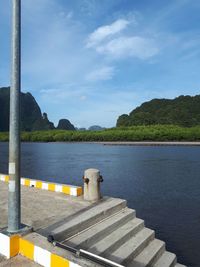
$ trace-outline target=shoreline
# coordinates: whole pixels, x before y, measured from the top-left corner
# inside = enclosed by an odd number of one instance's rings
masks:
[[[196,141],[123,141],[117,141],[115,142],[94,142],[96,143],[100,143],[104,145],[108,145],[112,146],[116,145],[123,146],[200,146],[200,142],[198,141],[194,142]]]
[[[21,141],[22,144],[38,143],[42,143],[49,144],[49,143],[54,144],[58,143],[73,144],[99,144],[107,146],[200,146],[200,141]],[[0,143],[10,143],[7,141],[0,141]]]

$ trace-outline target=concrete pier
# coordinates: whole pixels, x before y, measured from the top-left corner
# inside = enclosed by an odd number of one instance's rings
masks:
[[[165,250],[165,244],[163,241],[156,239],[154,231],[145,227],[144,221],[136,217],[136,212],[128,208],[125,200],[115,198],[105,197],[95,203],[83,200],[83,196],[76,197],[57,192],[53,192],[32,187],[22,186],[22,223],[33,226],[34,230],[26,235],[18,238],[17,250],[19,255],[9,260],[0,256],[0,266],[4,267],[9,266],[19,266],[80,267],[120,266],[135,267],[186,267],[177,263],[176,255]],[[0,225],[1,231],[7,224],[7,205],[8,183],[0,181]],[[46,239],[51,236],[63,247],[55,246]],[[96,257],[112,262],[111,266],[101,262],[93,261]],[[75,254],[70,251],[63,248],[67,246],[80,253]],[[89,259],[84,257],[84,253],[90,253],[93,258]],[[0,250],[2,245],[0,235]]]

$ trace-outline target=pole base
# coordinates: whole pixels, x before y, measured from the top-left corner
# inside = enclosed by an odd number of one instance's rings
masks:
[[[6,235],[11,236],[17,234],[23,236],[33,231],[33,228],[30,226],[23,224],[21,224],[20,227],[20,229],[13,231],[8,228],[3,229],[2,233],[3,231]]]

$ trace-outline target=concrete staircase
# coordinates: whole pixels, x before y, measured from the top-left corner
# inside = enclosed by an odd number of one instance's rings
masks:
[[[77,249],[83,249],[100,256],[127,267],[187,267],[177,263],[176,255],[165,250],[165,244],[163,241],[156,239],[154,231],[145,227],[143,220],[136,218],[135,211],[131,209],[127,208],[125,200],[113,198],[107,198],[92,206],[83,212],[74,215],[66,220],[56,224],[45,230],[49,234],[62,243]]]

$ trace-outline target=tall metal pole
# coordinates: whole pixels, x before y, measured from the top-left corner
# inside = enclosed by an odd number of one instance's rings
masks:
[[[12,25],[12,58],[11,77],[10,100],[10,128],[9,139],[10,137],[9,146],[9,171],[10,179],[9,183],[8,218],[8,232],[12,233],[19,232],[21,227],[21,211],[20,178],[20,98],[21,76],[21,0],[12,0],[12,8],[13,12]]]

